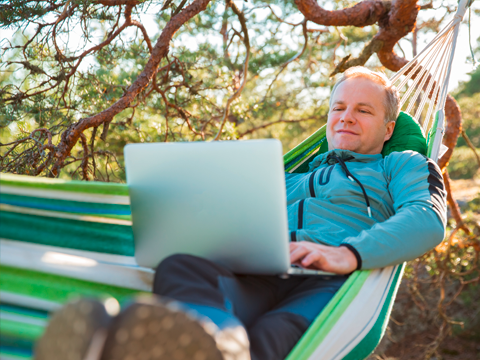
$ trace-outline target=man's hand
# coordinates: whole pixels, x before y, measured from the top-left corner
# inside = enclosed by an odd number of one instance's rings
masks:
[[[290,262],[293,264],[298,265],[304,268],[314,269],[339,274],[348,274],[357,269],[357,260],[353,252],[346,247],[343,246],[339,247],[327,246],[311,242],[303,241],[301,242],[290,242]]]

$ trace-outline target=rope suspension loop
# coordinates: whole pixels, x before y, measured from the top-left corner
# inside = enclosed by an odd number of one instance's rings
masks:
[[[454,17],[417,56],[396,73],[390,80],[402,94],[400,105],[407,113],[414,114],[415,119],[420,120],[424,132],[429,134],[429,155],[435,162],[439,158],[441,142],[443,138],[445,119],[444,108],[448,92],[448,87],[458,35],[460,24],[468,8],[474,0],[460,0],[457,11]]]

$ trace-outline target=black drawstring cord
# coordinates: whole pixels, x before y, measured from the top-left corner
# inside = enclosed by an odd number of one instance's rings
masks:
[[[371,210],[369,199],[363,186],[359,180],[355,177],[353,175],[348,169],[345,163],[342,158],[338,156],[334,153],[332,153],[327,157],[332,158],[337,161],[345,172],[349,180],[357,182],[361,188],[362,191],[366,202],[368,214],[368,215],[372,219]]]

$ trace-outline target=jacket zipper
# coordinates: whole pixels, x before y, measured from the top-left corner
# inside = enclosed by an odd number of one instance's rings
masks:
[[[298,223],[297,228],[298,230],[303,228],[303,219],[304,205],[305,199],[303,199],[299,202],[298,215]]]
[[[314,181],[315,173],[318,171],[313,171],[315,172],[312,172],[309,178],[309,184],[310,196],[312,197],[316,197],[315,191],[314,188]]]

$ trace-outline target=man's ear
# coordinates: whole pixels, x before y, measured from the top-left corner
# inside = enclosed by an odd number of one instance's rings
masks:
[[[392,121],[391,121],[386,124],[386,131],[384,139],[384,141],[387,141],[392,137],[396,122]]]

